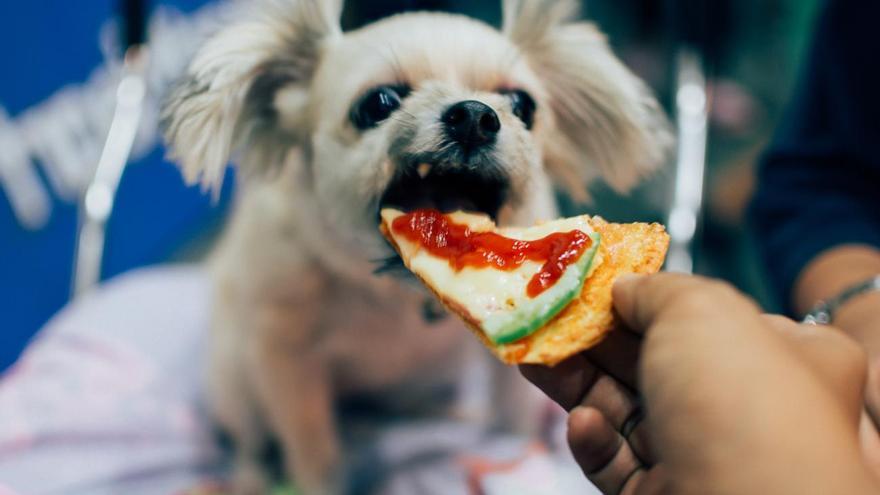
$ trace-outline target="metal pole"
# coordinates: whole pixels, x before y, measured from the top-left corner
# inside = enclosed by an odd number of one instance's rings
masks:
[[[694,242],[701,217],[706,159],[708,116],[708,103],[705,72],[702,58],[695,49],[681,48],[677,55],[676,119],[678,134],[678,146],[672,207],[667,222],[671,240],[667,263],[667,270],[677,272],[692,273],[694,268]]]
[[[72,296],[76,297],[86,292],[100,281],[105,241],[106,224],[112,212],[117,191],[139,127],[147,86],[145,78],[148,58],[145,42],[147,12],[144,0],[123,0],[119,6],[124,21],[121,35],[125,47],[122,75],[117,89],[115,110],[105,144],[93,177],[82,196],[79,207],[79,227],[77,236],[72,287]]]

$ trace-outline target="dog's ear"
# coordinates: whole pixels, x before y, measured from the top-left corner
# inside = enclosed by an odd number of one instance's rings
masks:
[[[325,44],[342,35],[339,23],[343,0],[263,0],[254,6],[255,17],[240,21],[220,31],[206,42],[192,61],[186,74],[167,98],[162,111],[163,126],[171,157],[180,163],[185,179],[190,183],[200,182],[204,188],[218,190],[231,154],[241,149],[240,165],[245,174],[277,166],[300,138],[310,82]],[[278,106],[282,99],[286,121],[280,123]]]
[[[571,0],[504,0],[504,32],[521,50],[528,63],[543,81],[557,133],[546,138],[545,159],[548,169],[576,200],[587,199],[586,184],[599,173],[615,190],[625,192],[635,185],[642,176],[654,169],[664,161],[673,141],[666,116],[646,85],[627,69],[612,53],[603,34],[591,23],[574,21],[578,12],[578,2]]]

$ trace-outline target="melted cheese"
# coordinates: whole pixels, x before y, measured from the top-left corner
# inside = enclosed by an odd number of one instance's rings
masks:
[[[456,272],[445,259],[434,256],[420,246],[392,232],[393,237],[408,268],[446,298],[466,311],[470,317],[479,322],[490,338],[511,324],[513,319],[527,317],[518,310],[528,308],[528,314],[546,313],[559,299],[560,294],[579,289],[582,280],[575,264],[569,266],[561,278],[543,294],[531,299],[527,294],[527,284],[543,265],[539,262],[527,261],[515,269],[507,271],[486,267],[468,267]],[[588,217],[582,216],[553,221],[527,228],[508,228],[495,230],[501,235],[518,240],[536,240],[556,232],[568,232],[576,229],[590,235],[594,232],[588,221]],[[457,212],[449,215],[454,222],[468,225],[472,231],[494,231],[495,224],[487,216]],[[389,228],[395,218],[404,213],[395,210],[387,209],[382,211],[382,216]],[[601,261],[597,255],[593,258],[590,270],[594,269]],[[541,305],[540,309],[534,307],[535,303]]]

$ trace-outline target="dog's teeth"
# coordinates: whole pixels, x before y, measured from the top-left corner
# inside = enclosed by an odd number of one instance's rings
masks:
[[[427,163],[422,163],[418,165],[417,170],[418,175],[423,179],[427,176],[431,169],[431,165]]]

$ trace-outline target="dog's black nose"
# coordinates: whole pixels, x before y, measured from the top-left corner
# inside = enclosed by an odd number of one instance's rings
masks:
[[[470,100],[460,102],[453,105],[446,110],[442,117],[447,135],[466,149],[471,149],[492,143],[500,129],[501,125],[497,115],[492,108],[478,101]]]

